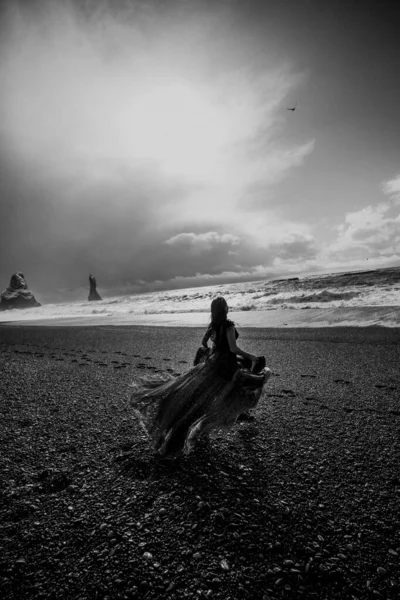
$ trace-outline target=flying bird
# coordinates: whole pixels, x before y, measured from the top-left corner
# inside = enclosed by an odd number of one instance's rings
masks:
[[[295,111],[297,105],[297,101],[295,105],[295,106],[291,108],[287,108],[288,111]]]

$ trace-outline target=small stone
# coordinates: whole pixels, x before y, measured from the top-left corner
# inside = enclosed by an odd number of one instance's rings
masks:
[[[291,568],[293,568],[295,565],[294,561],[293,561],[289,559],[285,559],[283,563],[284,567]]]
[[[398,554],[395,550],[392,549],[389,549],[388,552],[390,554],[393,556],[396,556],[397,558]]]
[[[197,552],[193,554],[193,558],[196,560],[200,559],[201,558],[201,554],[198,552]]]
[[[379,576],[384,577],[386,575],[387,571],[382,567],[378,567],[377,570],[378,575],[381,575]]]
[[[149,552],[144,552],[143,557],[144,558],[147,560],[149,560],[153,558],[153,555]]]
[[[222,569],[226,571],[230,570],[229,569],[229,566],[226,560],[224,559],[223,559],[220,564]]]
[[[210,583],[211,587],[216,588],[220,587],[221,581],[219,578],[215,577],[214,577]]]

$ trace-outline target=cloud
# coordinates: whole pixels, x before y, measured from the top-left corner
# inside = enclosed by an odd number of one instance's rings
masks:
[[[329,257],[345,261],[370,258],[377,260],[387,258],[391,261],[400,259],[400,203],[399,199],[400,185],[400,176],[385,182],[382,187],[383,192],[389,196],[389,200],[380,202],[374,206],[370,205],[365,207],[358,211],[348,213],[345,217],[344,222],[337,228],[338,234],[337,240],[328,248],[327,253]]]
[[[2,14],[0,77],[0,175],[5,184],[0,209],[1,278],[7,279],[19,267],[45,292],[83,286],[91,270],[106,289],[142,289],[154,282],[171,282],[176,278],[237,273],[245,277],[255,269],[272,267],[274,259],[294,263],[314,254],[312,234],[308,225],[294,222],[267,202],[277,185],[308,159],[315,147],[315,139],[292,139],[282,136],[287,115],[283,109],[286,97],[306,81],[288,62],[266,57],[261,67],[249,68],[246,61],[234,60],[238,49],[258,56],[261,46],[241,41],[240,19],[235,18],[235,3],[155,2],[10,2],[11,10]]]
[[[233,246],[240,244],[240,238],[231,234],[219,234],[214,231],[209,232],[197,234],[193,233],[181,233],[168,239],[165,243],[169,245],[178,247],[183,250],[186,250],[194,254],[201,254],[205,252],[213,251],[217,245],[223,244]]]
[[[384,183],[382,187],[384,193],[388,195],[392,200],[396,202],[400,202],[400,174],[394,177],[394,179],[388,180]]]
[[[294,232],[288,235],[283,235],[281,240],[277,243],[271,244],[268,249],[270,253],[274,255],[274,261],[276,265],[278,262],[282,265],[283,262],[293,263],[294,262],[301,263],[305,260],[315,259],[319,251],[319,248],[313,235],[306,233]]]

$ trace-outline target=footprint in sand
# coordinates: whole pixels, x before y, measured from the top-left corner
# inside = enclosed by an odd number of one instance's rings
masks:
[[[161,360],[166,361],[171,361],[171,359],[169,358],[164,358]]]
[[[106,363],[100,363],[102,362],[98,363],[100,365],[98,366],[106,367],[109,365]]]
[[[297,395],[296,394],[293,390],[289,389],[282,389],[282,392],[285,394],[293,396],[293,397]]]
[[[181,364],[188,364],[188,361],[184,360],[177,361]]]
[[[394,386],[383,384],[375,384],[375,387],[379,389],[385,389],[391,391],[395,391],[397,389],[396,386]]]
[[[144,360],[151,360],[152,357],[148,356],[144,357]]]
[[[316,375],[306,374],[301,374],[301,377],[304,378],[316,378]]]
[[[115,360],[112,360],[111,363],[115,364],[119,364],[119,361]]]
[[[135,358],[138,358],[142,357],[138,354],[131,355]]]

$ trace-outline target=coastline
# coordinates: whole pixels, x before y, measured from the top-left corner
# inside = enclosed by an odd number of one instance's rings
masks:
[[[311,328],[342,327],[361,327],[380,326],[390,328],[400,328],[400,306],[366,306],[364,307],[355,307],[296,309],[280,309],[264,311],[230,311],[230,318],[236,322],[242,327],[261,328],[274,328],[287,327],[300,328],[307,327]],[[121,326],[126,325],[172,327],[204,327],[208,322],[209,316],[208,312],[198,312],[139,314],[128,313],[123,315],[113,314],[99,314],[45,318],[35,317],[34,308],[20,314],[13,314],[17,311],[10,311],[0,313],[0,325],[53,326],[95,326],[114,325]],[[15,320],[10,319],[15,316]]]
[[[155,460],[129,406],[129,385],[133,378],[157,368],[180,374],[190,367],[203,327],[113,326],[40,327],[3,325],[0,332],[1,455],[0,459],[2,556],[0,582],[3,598],[78,597],[154,599],[186,596],[190,598],[290,598],[319,599],[327,594],[345,600],[351,596],[395,599],[400,591],[400,519],[398,514],[400,445],[399,440],[400,343],[397,329],[378,327],[283,328],[239,328],[242,348],[264,355],[274,374],[255,412],[256,422],[237,424],[230,432],[214,435],[209,445],[179,462]]]

